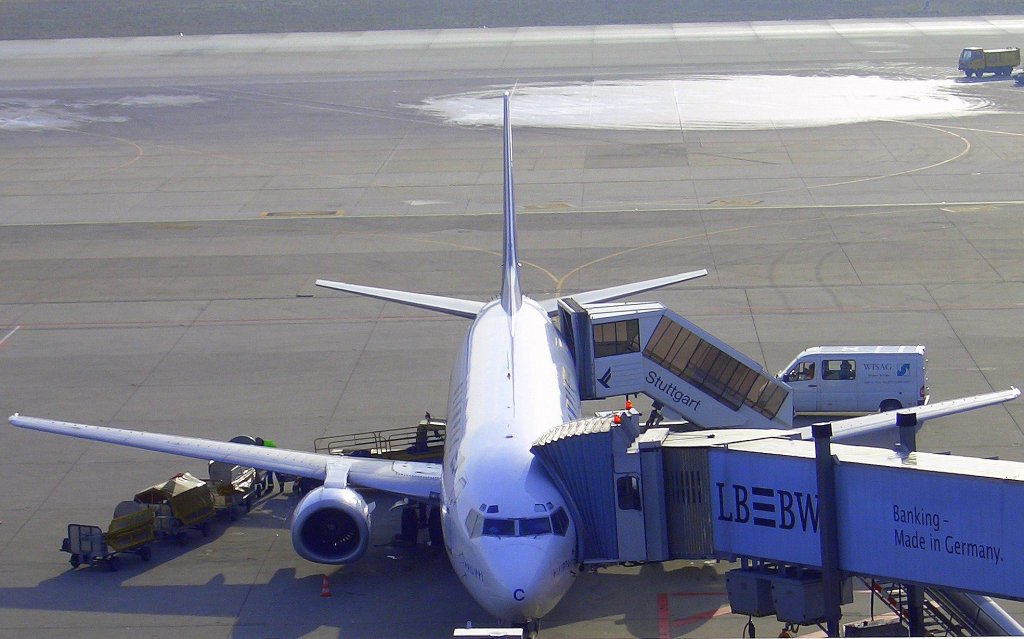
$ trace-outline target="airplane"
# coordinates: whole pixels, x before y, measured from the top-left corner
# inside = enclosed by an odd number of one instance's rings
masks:
[[[509,95],[505,93],[503,136],[503,249],[499,295],[488,303],[317,279],[318,286],[408,305],[472,320],[451,372],[445,450],[441,463],[405,462],[304,452],[12,415],[9,420],[14,426],[179,455],[265,469],[324,482],[301,497],[292,515],[291,536],[295,552],[312,563],[345,564],[358,560],[366,551],[370,534],[372,508],[355,488],[382,491],[429,507],[428,526],[432,542],[442,543],[461,582],[481,607],[503,623],[521,625],[531,633],[569,590],[580,568],[576,527],[572,507],[530,450],[534,442],[552,428],[582,416],[573,356],[551,317],[557,313],[558,298],[536,301],[521,292],[512,172],[512,130],[509,113]],[[705,269],[575,294],[572,298],[581,303],[605,302],[701,277],[708,273]],[[915,408],[921,420],[1009,400],[1020,393],[1015,389]],[[895,412],[853,420],[848,430],[841,421],[833,423],[834,438],[895,425]]]

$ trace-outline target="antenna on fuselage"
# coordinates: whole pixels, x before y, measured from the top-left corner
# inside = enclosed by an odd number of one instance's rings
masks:
[[[503,97],[504,146],[503,151],[503,179],[504,185],[503,202],[504,230],[501,305],[510,314],[518,310],[522,302],[522,293],[520,288],[513,186],[512,163],[512,137],[510,113],[510,95],[507,91]]]

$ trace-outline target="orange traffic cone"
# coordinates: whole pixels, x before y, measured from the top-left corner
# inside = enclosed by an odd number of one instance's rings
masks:
[[[327,575],[324,573],[322,583],[321,592],[320,597],[331,597],[330,587]]]

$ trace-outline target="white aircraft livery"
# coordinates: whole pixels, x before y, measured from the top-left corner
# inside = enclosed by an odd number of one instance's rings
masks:
[[[530,450],[534,442],[550,429],[582,416],[573,356],[551,318],[558,300],[533,301],[520,290],[512,172],[512,136],[507,93],[504,99],[504,232],[500,296],[488,303],[321,280],[317,285],[472,319],[451,373],[444,458],[441,463],[405,462],[314,453],[58,421],[15,415],[9,421],[15,426],[184,456],[260,468],[324,482],[301,497],[292,516],[291,537],[296,552],[307,560],[331,565],[355,562],[366,552],[370,536],[371,508],[356,488],[384,491],[430,507],[431,539],[443,542],[455,572],[476,602],[502,622],[536,628],[537,621],[555,606],[571,586],[578,571],[577,530],[570,505]],[[591,303],[613,300],[706,275],[705,269],[573,295],[578,302]],[[852,430],[893,425],[895,416],[852,419]],[[973,401],[931,411],[930,417],[973,408],[993,401]],[[843,421],[832,425],[838,436],[843,430]]]

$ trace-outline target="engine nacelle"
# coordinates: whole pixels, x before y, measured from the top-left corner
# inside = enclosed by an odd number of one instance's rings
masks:
[[[295,551],[302,557],[313,562],[327,564],[347,564],[358,560],[366,551],[370,537],[371,524],[369,507],[360,494],[349,488],[328,488],[321,486],[312,490],[300,500],[294,511],[291,532],[292,541]]]

